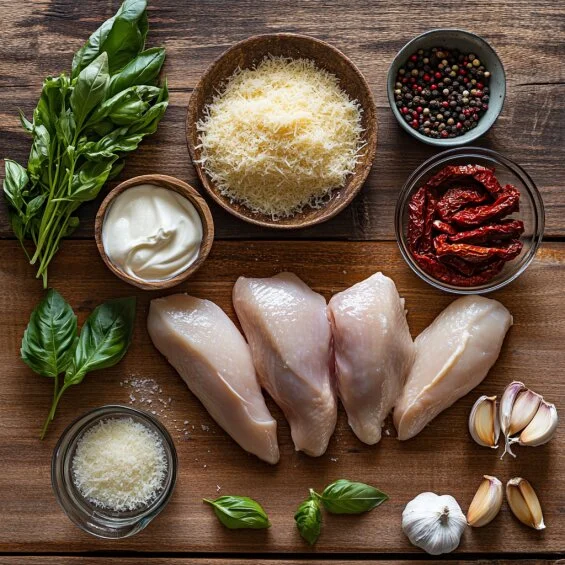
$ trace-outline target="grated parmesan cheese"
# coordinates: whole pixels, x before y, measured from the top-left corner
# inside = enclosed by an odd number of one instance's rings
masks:
[[[228,80],[224,88],[205,109],[204,118],[198,122],[200,157],[199,162],[222,193],[233,201],[239,201],[255,211],[270,215],[274,220],[290,216],[307,206],[320,207],[331,195],[332,189],[344,186],[347,177],[355,168],[361,148],[361,109],[358,102],[350,100],[347,94],[340,89],[338,79],[332,74],[319,68],[312,60],[277,57],[266,57],[256,68],[239,70]]]
[[[155,499],[161,488],[167,471],[167,461],[161,438],[153,431],[141,423],[129,418],[115,418],[101,421],[85,432],[78,442],[72,463],[73,482],[83,497],[95,505],[115,511],[130,511],[145,506]]]

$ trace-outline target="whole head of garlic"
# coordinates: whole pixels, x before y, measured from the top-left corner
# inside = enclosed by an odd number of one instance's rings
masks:
[[[451,495],[439,495],[429,492],[425,492],[420,494],[407,504],[402,515],[402,529],[412,544],[423,549],[431,555],[438,555],[451,552],[457,548],[463,533],[467,525],[467,520],[456,500]]]

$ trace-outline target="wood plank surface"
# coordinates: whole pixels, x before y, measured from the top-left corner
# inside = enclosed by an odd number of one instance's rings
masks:
[[[199,565],[248,565],[251,561],[242,559],[186,558],[140,558],[76,557],[26,556],[25,561],[26,565],[191,565],[195,563]],[[294,560],[279,559],[275,560],[261,560],[261,565],[305,565],[321,565],[328,562],[321,560]],[[517,561],[501,559],[481,560],[472,561],[462,560],[457,560],[458,565],[514,565]],[[527,559],[519,561],[520,565],[562,565],[563,561],[544,559]],[[364,565],[407,565],[416,563],[412,560],[388,561],[378,560],[363,560]],[[22,565],[21,557],[0,557],[0,565]],[[441,563],[454,563],[450,560],[443,559],[440,561],[427,559],[426,564],[437,565]],[[331,560],[332,565],[350,565],[352,561]]]
[[[164,45],[167,49],[166,72],[171,90],[171,104],[157,134],[147,140],[130,158],[119,179],[150,173],[171,174],[199,187],[186,149],[184,121],[190,93],[210,63],[233,43],[255,34],[282,31],[306,33],[330,42],[349,56],[366,76],[378,107],[379,139],[376,162],[364,188],[351,206],[327,224],[301,231],[276,233],[243,223],[212,204],[218,238],[317,238],[369,240],[395,238],[392,219],[397,193],[412,170],[438,151],[417,141],[400,129],[389,108],[385,88],[387,70],[396,52],[413,36],[434,27],[460,27],[480,34],[495,46],[506,68],[507,97],[502,114],[490,132],[476,144],[498,150],[526,168],[543,194],[547,211],[546,236],[553,238],[565,236],[565,205],[560,187],[565,121],[565,99],[563,2],[538,3],[525,0],[478,0],[472,3],[450,0],[438,3],[374,0],[323,0],[271,2],[260,0],[217,1],[161,0],[150,3],[150,45]],[[30,141],[18,125],[18,107],[29,115],[38,99],[42,78],[70,68],[72,55],[93,30],[117,9],[118,0],[75,2],[71,0],[35,0],[31,2],[4,1],[2,7],[3,30],[0,45],[0,155],[26,162]],[[74,237],[90,237],[99,200],[82,208],[82,225]],[[11,237],[4,206],[0,208],[0,237]]]
[[[354,552],[401,553],[418,552],[401,533],[400,522],[403,506],[419,492],[428,490],[455,495],[465,512],[484,473],[494,475],[505,481],[516,475],[530,479],[540,496],[548,528],[541,533],[527,528],[513,518],[506,504],[491,526],[466,531],[457,556],[510,552],[562,552],[565,547],[565,432],[562,425],[551,443],[538,448],[520,448],[517,459],[500,460],[495,452],[475,445],[467,433],[467,418],[472,404],[480,394],[500,394],[512,379],[522,380],[562,409],[565,404],[565,390],[562,384],[565,315],[563,297],[565,244],[545,243],[526,274],[496,295],[515,316],[498,362],[480,387],[442,414],[414,440],[399,443],[390,424],[379,446],[363,446],[349,430],[344,412],[340,409],[337,429],[324,456],[315,459],[294,452],[287,424],[271,400],[268,404],[279,423],[281,462],[272,467],[243,452],[213,421],[170,366],[153,347],[144,326],[149,302],[157,293],[138,291],[109,274],[91,241],[69,241],[53,265],[50,283],[68,299],[82,322],[95,305],[112,297],[136,294],[139,300],[134,340],[128,354],[118,366],[88,376],[82,384],[69,390],[45,441],[38,440],[39,429],[50,403],[53,383],[32,373],[18,358],[18,350],[29,314],[43,293],[14,242],[4,241],[0,246],[0,434],[0,492],[2,496],[2,518],[0,522],[0,552],[63,552],[94,551],[307,553]],[[179,481],[169,506],[145,531],[130,539],[119,541],[97,540],[78,530],[60,510],[51,491],[49,465],[53,447],[64,428],[83,412],[104,404],[132,402],[141,408],[141,396],[124,381],[133,379],[153,379],[163,391],[153,397],[152,409],[172,433],[179,453]],[[285,269],[292,270],[327,298],[380,269],[393,278],[406,301],[412,335],[417,335],[453,298],[419,281],[402,261],[395,243],[305,242],[216,242],[208,261],[192,280],[174,289],[214,300],[232,316],[231,291],[237,275],[268,276]],[[366,481],[380,487],[392,497],[387,503],[362,517],[324,516],[323,532],[315,549],[310,550],[299,536],[293,522],[293,512],[312,486],[318,489],[338,478]],[[253,496],[265,506],[273,525],[268,531],[227,531],[200,500],[219,494],[237,494]]]

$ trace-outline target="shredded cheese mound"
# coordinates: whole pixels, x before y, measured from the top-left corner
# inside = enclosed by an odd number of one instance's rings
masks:
[[[316,66],[312,60],[269,56],[262,60],[256,68],[239,70],[227,81],[222,90],[204,110],[204,118],[198,122],[200,157],[198,161],[223,195],[242,203],[254,211],[269,215],[274,219],[289,217],[308,206],[319,207],[330,198],[332,189],[344,186],[347,176],[353,171],[360,156],[362,128],[361,121],[362,110],[358,102],[350,99],[339,87],[338,79],[332,74]]]
[[[82,496],[98,507],[110,509],[114,511],[131,511],[147,505],[156,497],[162,487],[167,469],[167,460],[161,438],[153,431],[141,423],[129,418],[116,418],[101,421],[85,432],[79,441],[72,462],[72,471],[73,481]]]

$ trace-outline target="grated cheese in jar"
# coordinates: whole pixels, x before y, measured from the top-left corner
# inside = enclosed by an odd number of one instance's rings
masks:
[[[114,418],[101,421],[85,432],[78,442],[72,462],[72,480],[82,496],[96,506],[116,511],[131,511],[145,506],[154,500],[162,488],[167,471],[167,462],[165,450],[161,438],[146,426],[130,418]]]
[[[205,109],[204,118],[198,122],[200,158],[199,162],[223,195],[242,203],[254,211],[270,215],[274,220],[291,216],[308,206],[318,208],[331,197],[331,190],[344,186],[348,175],[352,173],[360,156],[362,131],[361,118],[362,110],[358,102],[350,99],[340,87],[336,76],[320,68],[311,60],[269,56],[263,59],[256,68],[239,70],[227,81],[222,90]]]

